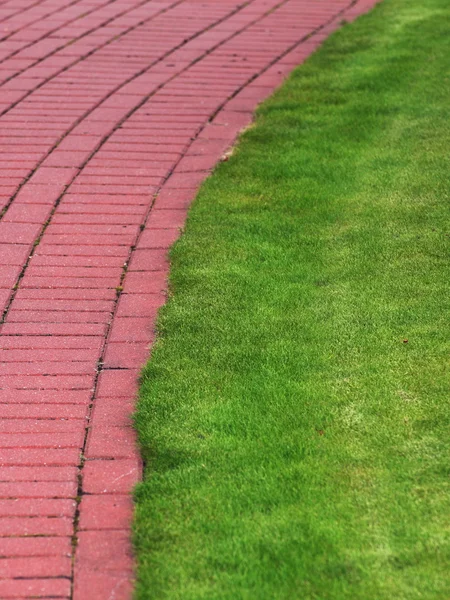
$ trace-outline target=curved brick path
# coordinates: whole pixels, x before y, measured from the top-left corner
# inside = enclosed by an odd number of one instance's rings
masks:
[[[2,314],[0,357],[0,598],[74,598],[78,600],[129,599],[131,592],[132,568],[129,533],[132,505],[129,492],[140,476],[140,463],[129,421],[139,368],[147,357],[156,310],[164,301],[167,269],[166,252],[179,233],[197,186],[250,119],[253,108],[344,19],[349,20],[373,6],[376,0],[171,0],[4,0],[0,2],[0,302]]]

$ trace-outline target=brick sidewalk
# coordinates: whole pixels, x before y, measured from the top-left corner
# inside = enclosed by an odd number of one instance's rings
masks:
[[[141,466],[130,421],[139,370],[148,355],[156,312],[165,299],[168,248],[177,237],[199,184],[252,117],[252,111],[343,19],[350,20],[373,6],[376,0],[154,0],[1,0],[0,5],[0,211],[0,305],[3,316],[0,332],[0,449],[0,598],[74,598],[78,600],[129,599],[132,586],[132,561],[129,534],[132,505],[130,491],[140,477]]]

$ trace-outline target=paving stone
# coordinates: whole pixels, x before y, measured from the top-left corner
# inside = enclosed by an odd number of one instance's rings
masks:
[[[48,557],[38,556],[21,557],[0,558],[0,579],[19,578],[47,578],[70,577],[71,573],[71,558],[68,556],[52,556]]]
[[[69,598],[70,594],[71,584],[70,579],[45,579],[41,578],[37,579],[29,578],[26,572],[27,578],[23,580],[17,579],[4,579],[0,580],[0,597],[13,599],[24,598]]]
[[[83,488],[86,494],[107,494],[128,493],[140,479],[141,475],[141,463],[137,457],[107,461],[101,460],[90,460],[86,462],[83,471]]]
[[[86,567],[75,572],[75,582],[73,600],[84,600],[89,597],[94,598],[114,598],[114,600],[129,600],[132,596],[133,585],[132,576],[128,571],[122,574],[117,574],[110,572],[103,573],[98,571],[94,571]]]
[[[75,512],[76,505],[75,501],[71,499],[25,498],[17,498],[12,499],[0,499],[0,515],[2,518],[7,517],[42,517],[40,516],[55,517],[59,516],[66,517],[72,517]]]
[[[135,250],[132,255],[128,271],[160,271],[167,272],[169,264],[166,250],[162,249],[150,249],[146,250]]]
[[[78,538],[78,543],[76,557],[76,569],[82,570],[84,568],[92,571],[105,572],[111,571],[116,574],[130,572],[132,568],[132,554],[131,541],[127,530],[118,531],[114,530],[100,530],[98,531],[80,531]]]
[[[134,398],[98,397],[95,400],[92,413],[91,424],[94,428],[97,426],[132,427],[132,414],[135,408],[135,402]]]
[[[4,538],[0,541],[2,554],[9,557],[36,557],[65,556],[70,556],[72,552],[70,537],[36,537]]]
[[[122,342],[127,343],[139,343],[150,344],[154,338],[154,331],[156,311],[155,309],[153,319],[151,316],[145,317],[125,317],[117,316],[114,320],[109,336],[108,341],[110,343]]]
[[[137,444],[136,435],[131,425],[127,427],[111,425],[109,422],[100,422],[92,425],[89,432],[85,453],[86,458],[91,459],[95,458],[112,459],[125,459],[133,457],[137,452]]]
[[[1,480],[3,482],[64,482],[77,483],[77,469],[74,467],[28,467],[14,466],[12,467],[2,467]]]
[[[134,368],[136,364],[144,364],[151,353],[148,344],[140,342],[115,342],[109,341],[107,345],[106,352],[104,358],[104,365],[106,369],[127,369]]]
[[[80,530],[120,530],[125,531],[130,528],[133,511],[133,503],[130,494],[121,495],[115,494],[116,495],[109,494],[107,495],[84,495],[80,504],[80,513],[79,526]]]

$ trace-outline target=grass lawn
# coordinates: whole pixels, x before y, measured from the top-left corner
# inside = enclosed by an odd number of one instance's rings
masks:
[[[386,0],[371,13],[336,33],[258,112],[256,125],[245,133],[235,154],[206,182],[192,208],[185,234],[172,250],[171,299],[159,318],[159,339],[144,375],[136,421],[146,465],[145,481],[136,490],[135,542],[138,559],[137,599],[204,600],[419,600],[450,599],[450,418],[448,370],[449,339],[450,7],[450,0]]]

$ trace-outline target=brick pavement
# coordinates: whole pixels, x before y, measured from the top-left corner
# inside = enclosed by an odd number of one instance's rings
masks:
[[[1,0],[0,11],[0,305],[3,316],[0,327],[0,598],[73,598],[77,600],[129,599],[132,587],[132,560],[129,531],[132,508],[130,491],[141,475],[141,464],[129,418],[135,397],[137,373],[149,354],[156,312],[165,299],[168,248],[177,237],[198,186],[252,117],[252,111],[334,28],[373,7],[374,0],[25,0]]]

